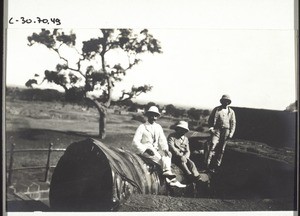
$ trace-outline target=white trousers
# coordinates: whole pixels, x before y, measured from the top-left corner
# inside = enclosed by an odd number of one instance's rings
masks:
[[[146,153],[143,153],[142,155],[147,158],[160,165],[163,171],[171,171],[171,157],[165,155],[165,153],[163,151],[159,150],[152,149],[152,150],[154,153],[154,155],[152,156]]]

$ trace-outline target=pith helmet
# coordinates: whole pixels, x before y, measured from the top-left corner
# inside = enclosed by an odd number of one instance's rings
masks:
[[[179,121],[177,125],[176,124],[175,129],[178,128],[182,128],[186,130],[187,131],[189,131],[188,124],[186,121]]]
[[[150,113],[154,113],[158,115],[159,117],[160,115],[159,109],[155,106],[151,106],[145,114],[146,114],[146,115]]]
[[[224,94],[220,100],[221,104],[222,102],[223,101],[227,100],[229,103],[230,104],[231,104],[231,100],[230,96],[225,94],[225,96]]]

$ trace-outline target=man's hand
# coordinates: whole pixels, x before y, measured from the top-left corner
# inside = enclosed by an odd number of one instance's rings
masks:
[[[233,134],[229,134],[228,137],[228,139],[231,139],[233,136]]]
[[[187,157],[186,156],[182,156],[181,159],[181,160],[183,163],[187,163]]]
[[[210,127],[209,130],[210,133],[214,134],[215,132],[214,128],[212,127]]]
[[[150,149],[146,149],[145,153],[149,154],[150,156],[154,156],[154,152]]]

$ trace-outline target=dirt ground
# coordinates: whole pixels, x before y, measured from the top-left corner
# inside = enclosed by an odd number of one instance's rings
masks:
[[[175,197],[155,195],[136,195],[130,197],[128,201],[120,207],[119,211],[129,212],[132,211],[269,211],[286,210],[290,210],[293,206],[286,204],[287,200],[281,199],[282,200],[276,199],[232,199],[228,200],[222,199],[198,198],[189,198]]]
[[[222,169],[212,176],[212,185],[209,191],[204,193],[198,193],[196,197],[187,197],[160,195],[145,195],[133,194],[117,211],[240,211],[270,211],[285,210],[290,211],[296,209],[296,168],[295,149],[285,148],[274,148],[263,143],[233,139],[228,144],[225,155]],[[65,148],[73,142],[85,139],[87,137],[97,138],[97,113],[94,109],[84,110],[78,106],[56,104],[44,102],[39,102],[34,104],[21,101],[7,102],[6,117],[6,149],[9,149],[12,143],[16,143],[16,149],[37,148],[45,148],[52,142],[55,148]],[[107,137],[103,140],[105,144],[120,148],[131,150],[130,144],[135,130],[140,122],[132,120],[132,114],[128,113],[120,115],[114,114],[112,110],[109,115],[107,125]],[[15,163],[15,167],[22,167],[40,165],[45,163],[46,155],[39,155],[28,153],[19,155]],[[43,174],[36,172],[20,172],[15,172],[13,182],[20,184],[24,181],[37,181]],[[21,200],[17,199],[7,204],[12,211],[27,211],[33,210]],[[168,127],[177,120],[159,119],[167,136],[172,130]],[[51,162],[54,166],[63,153],[58,153],[53,155]],[[50,211],[47,206],[40,203],[44,211]],[[197,164],[197,158],[194,154],[194,159]],[[196,136],[192,132],[188,136]],[[40,208],[36,204],[36,211]],[[200,136],[204,134],[196,134]]]

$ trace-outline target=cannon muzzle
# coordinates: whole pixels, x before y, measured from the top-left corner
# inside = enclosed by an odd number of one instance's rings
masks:
[[[73,143],[67,148],[64,154],[60,159],[53,173],[50,186],[49,200],[51,209],[55,211],[109,211],[116,210],[132,193],[151,194],[158,194],[161,188],[161,181],[157,172],[150,172],[147,165],[143,159],[134,153],[115,148],[109,148],[99,141],[94,139],[87,139],[82,141]]]

